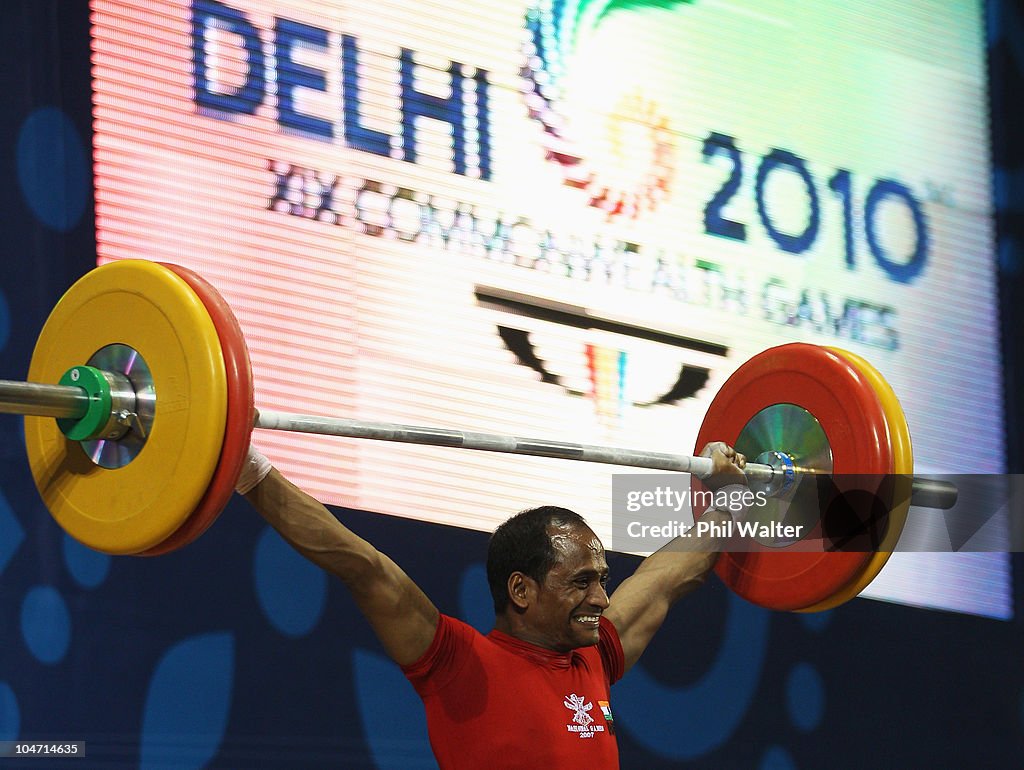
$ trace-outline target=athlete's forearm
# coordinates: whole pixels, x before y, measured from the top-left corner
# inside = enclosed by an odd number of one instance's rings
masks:
[[[303,556],[348,584],[357,583],[375,570],[381,556],[374,546],[352,532],[319,502],[301,490],[274,469],[255,487],[244,496],[270,525]]]
[[[699,518],[700,527],[696,526],[685,535],[674,538],[642,562],[635,574],[649,576],[660,594],[668,598],[670,605],[700,586],[714,566],[726,540],[731,517],[729,513],[711,508]]]

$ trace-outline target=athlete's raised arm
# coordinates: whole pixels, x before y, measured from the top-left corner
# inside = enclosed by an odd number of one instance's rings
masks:
[[[432,643],[438,620],[438,610],[424,593],[394,561],[345,526],[319,502],[287,480],[259,453],[250,448],[250,454],[237,488],[272,527],[303,556],[344,582],[391,658],[400,665],[407,665],[419,659]]]

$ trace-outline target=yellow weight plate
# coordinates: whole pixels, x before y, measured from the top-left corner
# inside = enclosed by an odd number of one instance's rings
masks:
[[[885,565],[903,530],[908,514],[913,471],[913,455],[909,428],[902,408],[892,388],[877,369],[865,359],[857,354],[834,347],[830,348],[855,365],[869,381],[877,394],[885,415],[889,431],[889,439],[892,445],[893,471],[896,476],[896,504],[890,512],[886,532],[881,543],[861,574],[847,586],[821,602],[800,611],[805,612],[823,611],[836,607],[857,596],[878,574]]]
[[[227,398],[225,366],[216,329],[206,308],[186,282],[165,267],[151,262],[130,260],[109,263],[86,274],[66,292],[45,323],[33,353],[28,380],[54,384],[69,367],[86,363],[99,349],[118,342],[139,352],[151,371],[156,399],[154,419],[146,444],[132,461],[116,470],[99,467],[88,458],[79,443],[65,438],[53,418],[27,417],[25,423],[26,447],[32,474],[44,502],[58,523],[73,537],[91,548],[113,554],[135,554],[166,540],[189,516],[209,486],[220,455],[225,429]]]

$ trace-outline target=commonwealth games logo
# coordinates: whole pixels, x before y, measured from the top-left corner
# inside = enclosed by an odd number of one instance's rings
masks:
[[[529,116],[541,126],[546,159],[561,169],[563,184],[585,191],[589,205],[604,211],[609,219],[620,217],[635,219],[656,208],[670,193],[676,166],[674,132],[662,106],[644,88],[642,81],[625,88],[605,89],[604,74],[592,71],[578,61],[580,49],[597,41],[612,14],[631,14],[670,9],[693,0],[539,0],[527,13],[525,21],[526,34],[523,45],[522,89]],[[602,56],[613,61],[625,46],[607,50],[601,40]],[[579,99],[582,86],[590,78],[586,92],[594,97]]]

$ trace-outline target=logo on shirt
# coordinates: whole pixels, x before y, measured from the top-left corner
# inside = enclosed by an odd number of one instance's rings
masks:
[[[613,735],[615,734],[614,721],[609,701],[598,701],[598,704],[607,723],[609,733]]]
[[[574,712],[572,724],[566,724],[567,731],[578,734],[581,739],[593,737],[596,733],[605,731],[604,726],[594,724],[594,720],[589,713],[593,707],[593,702],[587,702],[584,696],[570,694],[565,696],[563,705],[568,709]]]

